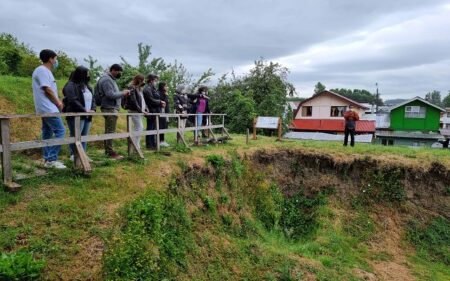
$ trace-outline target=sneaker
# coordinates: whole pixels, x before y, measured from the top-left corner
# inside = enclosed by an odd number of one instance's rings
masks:
[[[162,147],[170,147],[170,143],[169,145],[168,143],[164,141],[165,142],[161,142],[160,145]]]
[[[47,161],[44,163],[44,167],[47,168],[61,169],[65,169],[67,168],[64,164],[59,161]]]
[[[115,152],[113,152],[108,155],[111,159],[112,158],[116,160],[122,160],[124,157]]]

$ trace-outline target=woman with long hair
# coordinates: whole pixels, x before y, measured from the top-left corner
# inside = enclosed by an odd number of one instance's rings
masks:
[[[130,94],[126,100],[125,107],[129,113],[147,113],[148,111],[143,95],[143,88],[145,84],[145,77],[141,74],[137,74],[133,79],[129,85],[128,89],[130,90]],[[134,131],[139,132],[143,132],[143,121],[142,116],[136,115],[131,117],[134,129]],[[137,146],[140,147],[141,136],[135,136],[134,140]]]
[[[64,106],[63,111],[68,113],[73,112],[95,112],[96,106],[93,97],[93,92],[89,84],[90,78],[89,69],[83,66],[78,66],[72,74],[71,73],[70,79],[63,88],[63,93],[64,97],[63,102]],[[81,136],[88,136],[92,121],[92,116],[82,116],[80,119],[80,128]],[[71,137],[75,137],[75,117],[66,117]],[[74,159],[74,155],[75,147],[73,143],[69,145],[72,162]],[[83,141],[82,146],[86,152],[87,147],[87,143]]]
[[[158,92],[160,96],[161,101],[164,101],[165,105],[162,109],[161,107],[161,113],[166,113],[166,114],[170,113],[169,106],[169,101],[168,84],[165,82],[160,82],[158,85]],[[168,127],[168,117],[160,117],[159,120],[159,128],[162,129],[167,129]],[[165,140],[165,136],[164,134],[160,134],[160,146],[164,147],[168,147],[170,146]]]

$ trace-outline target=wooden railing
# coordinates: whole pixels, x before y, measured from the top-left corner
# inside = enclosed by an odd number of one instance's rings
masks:
[[[168,133],[177,133],[177,139],[187,146],[184,136],[185,132],[191,131],[208,130],[213,142],[230,138],[230,136],[225,126],[225,114],[201,114],[208,119],[206,127],[196,123],[198,122],[196,117],[194,126],[182,128],[180,121],[182,117],[194,116],[198,114],[162,114],[122,113],[65,113],[61,114],[28,115],[0,115],[0,149],[1,155],[2,177],[3,184],[10,190],[17,190],[21,186],[13,181],[12,164],[12,152],[37,148],[50,147],[48,146],[74,144],[75,167],[82,169],[84,173],[90,173],[92,169],[87,156],[82,147],[82,142],[88,142],[118,139],[127,139],[128,143],[128,154],[137,153],[139,157],[144,158],[144,154],[136,143],[134,137],[140,136],[155,135],[156,141],[156,149],[160,151],[160,139],[158,135]],[[11,142],[11,120],[25,118],[41,118],[44,117],[74,117],[74,137],[67,137],[60,139],[36,140],[20,142]],[[81,136],[80,125],[81,116],[126,116],[127,132]],[[177,128],[160,129],[159,122],[159,118],[155,118],[156,122],[156,130],[133,131],[132,126],[132,116],[151,117],[149,116],[177,118]],[[214,117],[220,117],[221,123],[214,125],[212,122]],[[221,137],[217,138],[213,131],[215,129],[220,129]],[[195,142],[198,143],[198,134],[194,133]]]

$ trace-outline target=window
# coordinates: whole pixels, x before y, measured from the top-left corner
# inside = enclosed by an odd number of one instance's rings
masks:
[[[417,106],[406,106],[405,109],[405,118],[425,118],[426,114],[426,109],[425,107]]]
[[[312,116],[312,106],[302,106],[302,116],[305,117]]]
[[[331,106],[331,110],[330,115],[332,117],[343,117],[346,110],[346,106]]]

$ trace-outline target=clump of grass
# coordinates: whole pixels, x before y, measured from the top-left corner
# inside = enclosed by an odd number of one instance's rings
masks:
[[[225,166],[226,162],[222,155],[215,154],[211,154],[206,157],[207,162],[211,164],[214,168],[219,169]]]
[[[361,242],[369,240],[374,234],[376,230],[375,223],[366,212],[363,211],[359,213],[354,217],[348,218],[344,221],[343,225],[343,229],[345,233],[353,237],[358,241]]]
[[[0,280],[38,280],[46,264],[44,260],[35,260],[32,253],[25,252],[21,252],[16,252],[8,254],[4,253],[0,255]]]
[[[370,205],[374,203],[392,203],[396,204],[404,202],[406,199],[406,193],[405,189],[400,180],[401,179],[400,172],[396,170],[386,171],[377,170],[375,171],[368,171],[366,176],[367,180],[361,187],[358,195],[355,202],[358,205],[365,206]]]
[[[407,227],[406,236],[409,241],[417,248],[420,254],[430,260],[443,263],[450,266],[450,221],[443,217],[437,217],[426,223],[422,223],[416,220],[410,221]]]
[[[191,227],[191,222],[186,210],[184,203],[181,199],[167,193],[160,193],[153,191],[127,206],[124,212],[125,222],[122,230],[108,242],[109,247],[104,256],[104,264],[103,271],[107,279],[136,280],[161,280],[174,278],[180,270],[186,266],[185,258],[188,250],[193,247]]]

